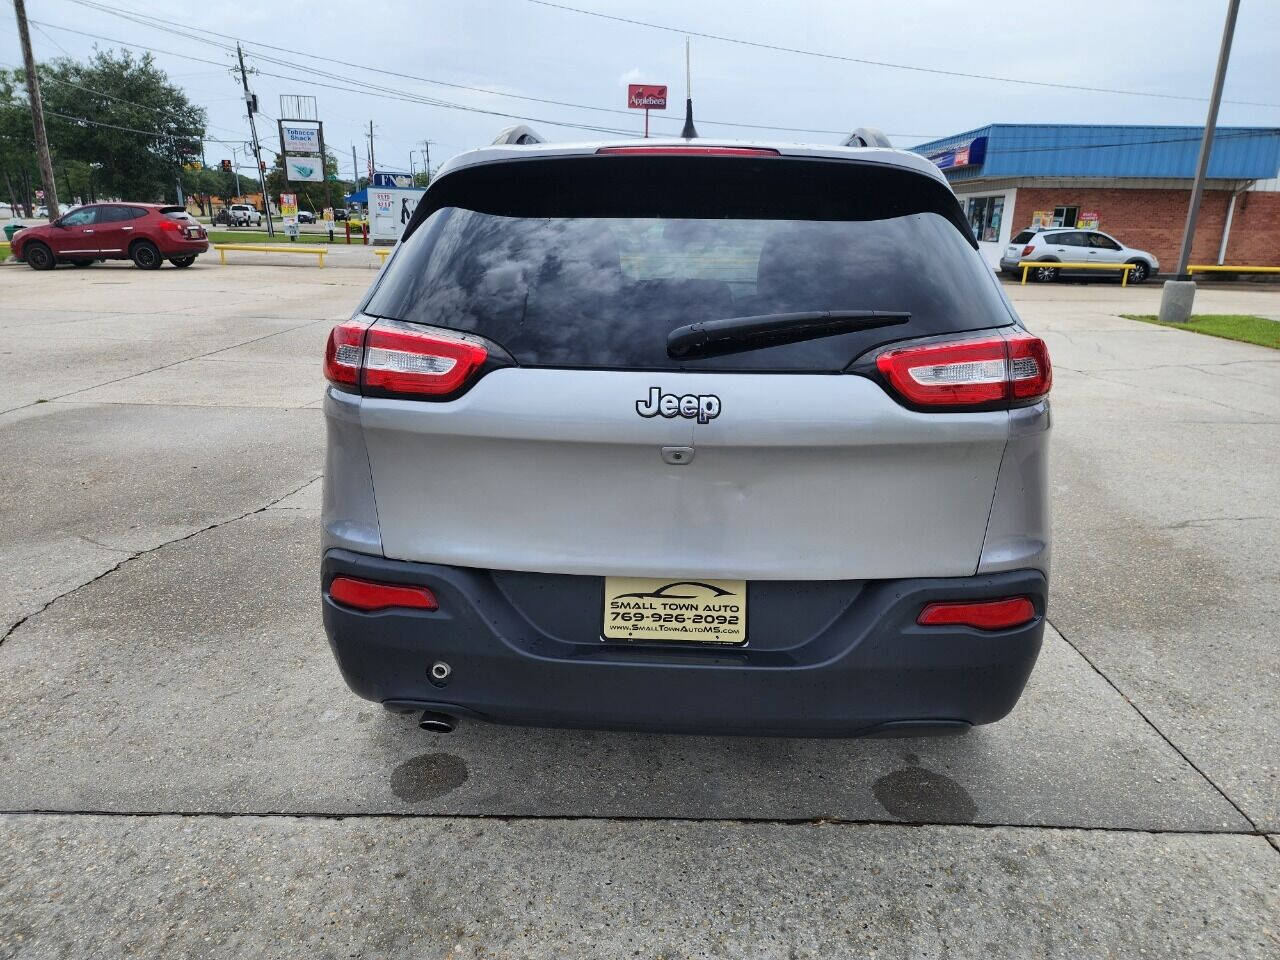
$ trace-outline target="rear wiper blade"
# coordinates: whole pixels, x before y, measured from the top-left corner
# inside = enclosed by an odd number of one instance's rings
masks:
[[[667,353],[670,358],[685,359],[716,356],[805,341],[857,331],[905,323],[911,319],[909,312],[870,310],[849,310],[782,313],[728,318],[685,325],[671,331],[667,339]]]

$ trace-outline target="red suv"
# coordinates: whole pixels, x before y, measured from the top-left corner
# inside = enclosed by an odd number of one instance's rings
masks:
[[[21,229],[13,237],[12,254],[37,270],[53,269],[59,262],[68,262],[81,267],[106,259],[131,259],[141,269],[158,269],[166,258],[177,267],[189,267],[208,247],[207,235],[203,227],[188,215],[183,207],[125,203],[98,203],[79,207],[51,223]]]

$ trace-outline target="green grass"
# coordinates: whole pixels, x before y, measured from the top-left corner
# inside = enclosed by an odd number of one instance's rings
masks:
[[[1189,330],[1211,336],[1249,343],[1274,349],[1280,349],[1280,322],[1252,315],[1194,315],[1187,324],[1160,324],[1156,315],[1141,315],[1123,314],[1124,318],[1170,327]]]
[[[7,260],[10,255],[10,245],[6,242],[0,242],[0,262]]]

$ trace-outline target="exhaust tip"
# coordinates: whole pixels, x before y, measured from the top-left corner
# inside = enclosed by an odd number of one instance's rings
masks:
[[[448,715],[426,709],[421,716],[418,723],[420,729],[430,732],[445,734],[453,732],[456,726],[456,719]]]

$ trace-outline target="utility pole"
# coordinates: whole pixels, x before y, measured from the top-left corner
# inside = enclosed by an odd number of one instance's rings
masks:
[[[1163,288],[1159,317],[1160,322],[1184,323],[1190,320],[1194,303],[1195,283],[1187,272],[1211,153],[1224,83],[1239,8],[1240,0],[1229,0],[1205,128],[1203,134],[1175,278],[1166,282]]]
[[[60,216],[57,189],[46,134],[43,107],[36,65],[32,49],[24,0],[13,0],[19,35],[23,53],[27,91],[30,105],[39,165],[42,179],[48,220],[52,222]]]
[[[432,141],[426,140],[422,141],[425,155],[425,165],[428,183],[430,182],[431,172],[429,149],[429,145]]]
[[[374,148],[374,125],[372,119],[369,124],[369,157],[370,179],[372,183],[372,173],[376,170]]]
[[[249,90],[241,45],[237,42],[237,53],[246,107],[251,133],[254,157],[259,181],[264,204],[268,235],[273,237],[275,232],[271,216],[271,207],[270,198],[267,191],[266,180],[261,159],[261,150],[254,119],[256,104],[255,98]]]

